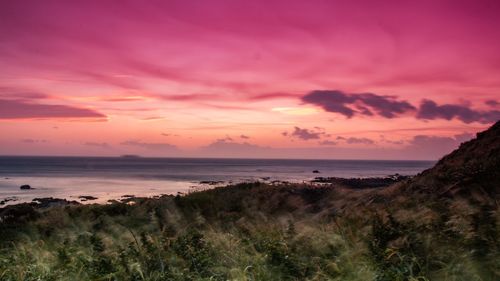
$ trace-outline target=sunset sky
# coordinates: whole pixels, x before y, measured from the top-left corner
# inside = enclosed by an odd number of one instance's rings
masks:
[[[372,159],[437,159],[500,118],[500,1],[199,1],[42,1],[0,1],[0,155],[68,155],[113,156],[135,154],[144,156]]]

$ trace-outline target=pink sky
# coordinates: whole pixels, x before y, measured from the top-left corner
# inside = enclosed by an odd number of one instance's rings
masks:
[[[0,1],[0,155],[87,155],[108,156],[130,154],[149,156],[380,159],[436,159],[500,118],[500,1],[159,1],[20,1]]]

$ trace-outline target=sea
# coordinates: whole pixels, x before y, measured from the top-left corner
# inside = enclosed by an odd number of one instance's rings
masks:
[[[382,177],[395,174],[406,175],[415,175],[434,165],[434,161],[398,161],[376,160],[311,160],[289,159],[236,159],[172,158],[112,157],[39,157],[17,156],[0,156],[0,204],[5,205],[31,201],[35,198],[52,197],[80,201],[87,203],[104,203],[109,200],[118,199],[128,196],[152,197],[167,194],[187,193],[196,190],[234,183],[261,181],[270,182],[274,181],[303,182],[310,181],[316,177],[340,177],[351,178]],[[95,200],[87,201],[79,196],[94,196]],[[20,185],[29,185],[33,189],[21,190]]]

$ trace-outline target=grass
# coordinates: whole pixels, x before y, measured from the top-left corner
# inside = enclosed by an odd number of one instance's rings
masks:
[[[5,209],[0,212],[0,280],[421,280],[500,280],[499,223],[498,206],[475,204],[462,200],[440,199],[426,200],[416,197],[397,200],[376,190],[349,190],[325,187],[319,188],[306,185],[272,186],[254,182],[192,193],[184,196],[165,196],[159,199],[136,199],[133,204],[115,203],[108,205],[65,206],[39,209],[26,205]]]

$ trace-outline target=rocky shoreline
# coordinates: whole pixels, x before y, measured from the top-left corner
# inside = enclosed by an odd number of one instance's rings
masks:
[[[252,183],[266,183],[273,186],[291,186],[299,184],[314,187],[327,187],[334,188],[338,187],[356,189],[383,188],[399,182],[409,180],[413,176],[395,174],[382,177],[354,178],[328,177],[316,177],[309,181],[304,181],[301,183],[296,183],[287,181],[273,180],[267,177]],[[13,196],[0,198],[0,209],[10,206],[21,205],[29,205],[38,208],[44,208],[56,206],[91,204],[129,203],[129,204],[139,198],[159,198],[163,196],[174,196],[172,195],[162,194],[149,197],[143,197],[130,194],[124,194],[117,198],[107,200],[105,203],[101,203],[93,202],[101,198],[89,195],[70,196],[77,199],[75,201],[68,198],[40,197],[32,199],[31,202],[18,202],[20,198]],[[233,182],[216,181],[208,180],[199,181],[199,186],[193,186],[192,191],[200,191],[217,187],[234,185]],[[34,187],[26,188],[21,188],[28,185],[24,185],[19,188],[28,192],[35,189]],[[184,195],[184,193],[179,193],[176,195]]]

